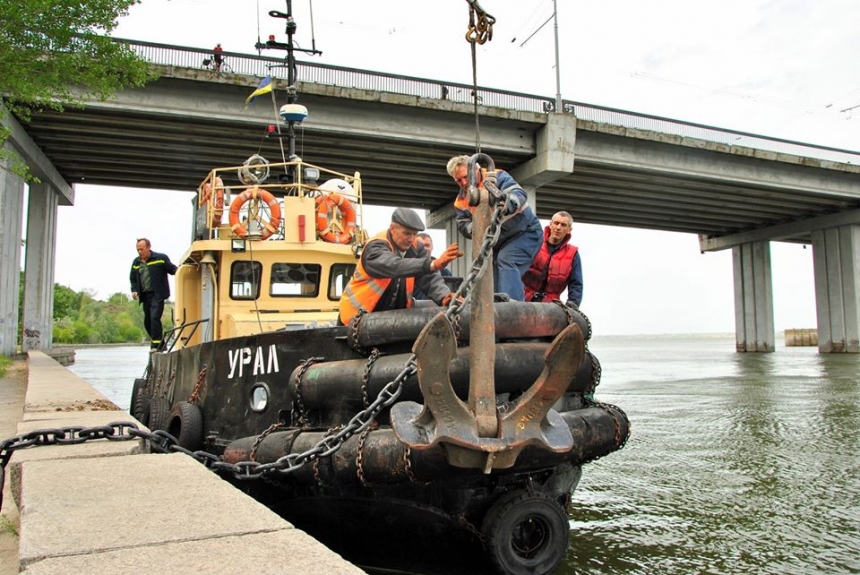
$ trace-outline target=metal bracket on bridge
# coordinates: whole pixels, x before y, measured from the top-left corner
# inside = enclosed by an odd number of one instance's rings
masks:
[[[481,435],[477,418],[468,405],[457,396],[451,384],[448,368],[456,353],[456,340],[453,327],[443,313],[439,313],[423,330],[412,347],[417,359],[419,385],[425,401],[424,406],[413,402],[400,402],[391,407],[391,425],[397,437],[412,449],[426,449],[442,441],[450,465],[464,468],[480,468],[487,474],[493,469],[504,469],[512,467],[521,451],[531,444],[557,453],[568,451],[573,447],[573,437],[566,423],[552,407],[567,389],[585,355],[584,338],[578,326],[572,323],[557,336],[545,355],[545,367],[533,385],[502,414],[497,408],[498,428],[495,437],[485,437]],[[495,406],[495,394],[488,399]]]

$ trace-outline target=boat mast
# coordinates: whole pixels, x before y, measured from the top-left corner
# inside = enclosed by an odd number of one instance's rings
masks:
[[[258,42],[255,47],[259,50],[266,49],[286,50],[285,63],[287,70],[287,105],[295,104],[298,100],[296,84],[297,80],[297,67],[294,53],[298,51],[313,55],[322,55],[321,51],[315,49],[315,41],[312,49],[305,49],[298,47],[294,44],[293,37],[296,32],[297,28],[292,11],[292,0],[286,0],[286,13],[275,10],[269,11],[269,15],[274,18],[282,18],[286,20],[285,30],[287,37],[286,43],[276,41],[274,35],[270,35],[265,43]],[[301,121],[288,114],[281,114],[287,122],[288,156],[290,160],[296,159],[296,145],[295,124]]]

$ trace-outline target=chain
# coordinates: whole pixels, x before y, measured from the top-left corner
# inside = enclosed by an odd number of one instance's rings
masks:
[[[369,427],[360,434],[358,442],[356,462],[357,469],[356,472],[358,479],[363,487],[367,487],[370,485],[366,480],[363,465],[363,448],[368,435],[371,429]]]
[[[320,459],[316,458],[312,463],[314,479],[320,487],[326,487],[326,485],[322,479],[319,468],[320,463]],[[324,435],[323,440],[333,434],[340,430],[343,426],[339,425],[331,428],[326,431]]]
[[[188,399],[188,403],[194,404],[199,398],[199,393],[202,388],[206,378],[207,366],[204,364],[198,376],[197,381],[193,390]]]
[[[314,363],[324,360],[322,357],[311,357],[301,362],[301,366],[293,381],[294,397],[294,403],[291,415],[291,423],[296,426],[301,427],[307,424],[307,415],[304,406],[301,391],[301,381],[304,374],[311,366]]]
[[[556,300],[552,300],[552,303],[558,305],[564,312],[566,316],[567,324],[568,326],[574,322],[573,316],[570,309],[565,303],[558,299],[554,299]]]
[[[175,382],[176,370],[175,367],[171,372],[167,383],[162,391],[160,397],[165,400],[170,393],[173,388]]]
[[[249,457],[251,461],[256,461],[256,454],[259,446],[265,438],[267,436],[271,433],[279,429],[284,428],[284,424],[280,422],[276,422],[269,427],[260,434],[255,440],[252,446]]]
[[[380,357],[381,353],[377,348],[374,348],[371,353],[365,366],[361,379],[361,385],[362,399],[364,408],[369,407],[368,386],[368,382],[371,369],[375,361]]]
[[[412,466],[410,455],[411,455],[411,450],[408,446],[404,444],[404,451],[403,455],[404,465],[404,469],[409,480],[414,483],[417,481],[413,471]]]
[[[349,334],[348,339],[350,340],[351,346],[356,352],[362,355],[366,355],[366,350],[359,345],[359,326],[362,319],[367,312],[363,309],[360,308],[355,316],[350,320],[349,329]]]
[[[476,538],[483,543],[486,541],[485,536],[463,515],[458,515],[457,518],[458,523],[468,531],[472,533]]]

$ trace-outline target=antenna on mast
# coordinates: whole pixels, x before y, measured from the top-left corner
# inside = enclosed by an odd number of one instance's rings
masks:
[[[297,81],[297,67],[294,53],[297,51],[319,56],[322,52],[314,48],[308,49],[298,48],[292,40],[297,28],[292,11],[292,0],[286,0],[286,13],[275,10],[269,11],[269,17],[286,19],[285,31],[287,35],[287,42],[278,42],[273,34],[269,36],[265,43],[257,42],[256,46],[257,50],[270,49],[286,50],[285,63],[287,70],[287,104],[281,107],[279,116],[287,123],[288,129],[287,133],[288,139],[288,157],[291,161],[296,158],[295,141],[295,124],[300,123],[307,117],[307,109],[297,104],[298,97],[296,85]]]

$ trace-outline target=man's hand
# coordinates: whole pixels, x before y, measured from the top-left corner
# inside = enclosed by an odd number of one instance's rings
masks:
[[[516,212],[521,206],[519,198],[512,193],[509,193],[506,198],[505,206],[504,208],[503,215],[510,215]]]
[[[442,307],[447,307],[451,302],[456,294],[452,292],[445,296],[442,301],[441,304]],[[458,300],[461,304],[464,300],[461,296]]]
[[[448,263],[464,255],[463,251],[460,251],[457,243],[453,243],[445,250],[441,256],[431,262],[430,269],[433,271],[438,271],[447,266]]]
[[[135,300],[137,300],[139,295],[138,292],[132,292],[132,298]]]

